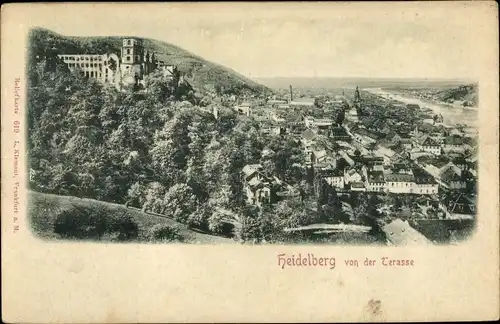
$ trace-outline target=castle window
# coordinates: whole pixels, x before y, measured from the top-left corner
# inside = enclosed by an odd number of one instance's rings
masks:
[[[127,43],[129,45],[131,45],[131,40],[128,40]]]
[[[130,49],[127,49],[127,54],[130,54]]]
[[[127,56],[126,60],[129,61],[131,60],[131,57],[129,56]]]

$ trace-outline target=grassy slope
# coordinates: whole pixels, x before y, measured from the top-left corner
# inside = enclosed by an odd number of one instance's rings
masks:
[[[257,94],[263,91],[271,91],[266,87],[257,83],[230,69],[206,60],[191,53],[177,46],[161,41],[143,38],[144,49],[155,53],[157,59],[165,61],[168,64],[177,65],[180,71],[186,74],[187,78],[196,89],[211,90],[216,85],[222,86],[227,89],[236,85],[240,85],[251,94]],[[103,54],[107,52],[115,52],[119,55],[123,37],[69,37],[60,35],[49,30],[39,28],[35,28],[31,32],[32,39],[40,40],[34,45],[36,52],[44,52],[53,47],[56,49],[57,53],[75,54],[82,53],[90,53]]]
[[[62,210],[76,208],[73,206],[84,208],[104,210],[110,213],[129,213],[137,223],[139,227],[139,240],[145,240],[144,234],[148,229],[157,224],[165,224],[178,226],[186,242],[191,243],[211,244],[216,243],[233,243],[233,240],[205,234],[199,233],[189,229],[184,225],[170,219],[146,214],[135,210],[128,209],[123,205],[108,203],[90,199],[83,199],[76,197],[47,194],[29,191],[28,196],[28,217],[34,234],[42,238],[49,239],[57,239],[60,237],[53,232],[54,222],[58,213]]]

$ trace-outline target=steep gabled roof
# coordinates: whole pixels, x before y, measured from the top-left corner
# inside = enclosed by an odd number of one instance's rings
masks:
[[[248,164],[250,165],[246,165],[242,170],[242,171],[245,175],[245,177],[249,177],[250,176],[256,172],[262,170],[262,165],[260,164]]]
[[[347,174],[351,177],[357,175],[355,174],[360,175],[357,171],[357,170],[353,168],[349,170],[348,169]]]
[[[427,135],[423,134],[423,135],[416,137],[415,140],[419,145],[424,146],[439,146],[439,144]]]
[[[415,180],[414,179],[413,175],[408,174],[394,173],[387,173],[389,174],[385,174],[385,181],[388,182],[412,182]]]
[[[385,182],[384,177],[384,175],[382,171],[369,171],[367,174],[369,183],[383,183]]]
[[[324,150],[318,150],[313,152],[314,155],[316,159],[319,159],[325,157],[327,154],[326,150],[322,149]]]
[[[361,182],[351,182],[350,184],[351,188],[356,188],[360,189],[365,187],[363,183]]]
[[[450,205],[448,209],[450,213],[455,214],[475,215],[475,204],[470,197],[468,197],[462,193],[460,193],[457,197]]]
[[[343,177],[344,175],[344,171],[339,169],[334,169],[332,170],[331,169],[327,170],[321,171],[321,176],[326,177]]]
[[[448,168],[444,169],[446,170],[440,172],[440,176],[442,180],[446,182],[455,181],[461,181],[462,179],[460,171],[457,171],[454,167],[450,167]]]
[[[461,137],[455,136],[449,136],[444,139],[444,144],[447,145],[463,145],[464,143],[463,139]]]
[[[435,184],[437,183],[432,175],[431,175],[426,171],[422,168],[418,166],[414,166],[412,169],[413,174],[415,183],[420,184]]]
[[[309,129],[307,129],[302,133],[302,137],[306,140],[311,141],[315,139],[317,135],[316,133]]]

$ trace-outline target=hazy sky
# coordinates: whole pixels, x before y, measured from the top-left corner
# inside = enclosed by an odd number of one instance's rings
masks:
[[[352,4],[332,3],[318,4],[314,7],[301,3],[285,4],[276,3],[256,5],[242,3],[229,6],[221,4],[177,4],[173,5],[147,4],[124,5],[120,7],[108,5],[82,5],[78,4],[35,6],[38,14],[30,17],[30,24],[50,29],[62,34],[75,36],[130,35],[154,38],[172,43],[214,62],[222,64],[250,77],[314,77],[356,77],[475,78],[475,65],[481,54],[475,45],[479,36],[483,36],[480,15],[494,7],[478,7],[469,3],[457,4],[396,3],[384,4],[356,3]]]

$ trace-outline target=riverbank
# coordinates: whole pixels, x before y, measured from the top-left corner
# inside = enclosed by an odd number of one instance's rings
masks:
[[[453,127],[460,124],[468,126],[468,127],[477,128],[478,111],[477,108],[456,106],[449,104],[438,104],[424,101],[420,99],[411,97],[403,96],[401,94],[389,92],[380,88],[368,88],[363,90],[384,98],[397,101],[406,104],[416,104],[422,109],[429,109],[433,111],[433,113],[442,115],[444,125]]]

